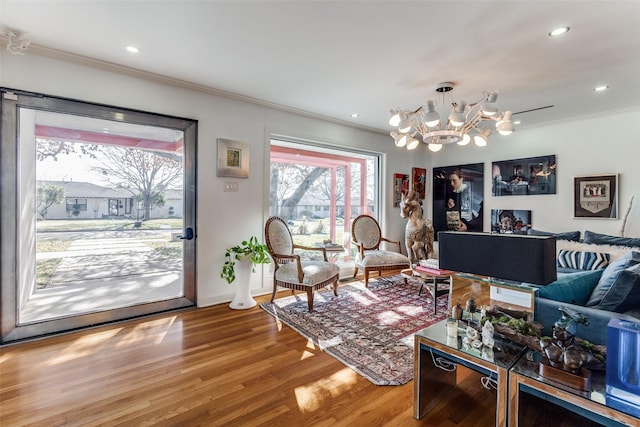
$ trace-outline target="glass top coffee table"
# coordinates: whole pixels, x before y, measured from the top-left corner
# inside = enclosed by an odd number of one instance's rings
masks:
[[[496,426],[507,426],[508,390],[508,371],[527,348],[495,334],[495,347],[491,349],[485,347],[475,348],[464,343],[462,338],[465,334],[465,329],[458,328],[458,337],[448,337],[446,327],[447,321],[443,320],[416,333],[415,338],[414,401],[414,417],[420,419],[444,400],[454,398],[459,400],[462,410],[464,410],[466,401],[473,402],[475,393],[495,393],[495,401],[488,410],[494,410]],[[460,372],[463,367],[473,371],[468,375]],[[466,322],[460,321],[460,325],[466,326]],[[471,410],[468,406],[466,410]]]

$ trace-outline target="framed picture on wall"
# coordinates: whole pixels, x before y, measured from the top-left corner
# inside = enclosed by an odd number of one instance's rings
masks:
[[[579,218],[617,219],[617,208],[618,174],[610,174],[608,175],[586,176],[574,177],[574,217]]]
[[[543,194],[556,194],[556,173],[557,167],[555,155],[544,156],[501,161],[492,162],[492,196],[498,196],[528,195]]]
[[[402,194],[404,192],[409,192],[409,175],[404,174],[400,173],[394,173],[393,198],[393,207],[398,207],[401,200]]]
[[[217,138],[218,150],[217,176],[222,177],[226,177],[249,178],[249,145],[245,142]]]
[[[504,234],[522,234],[526,235],[531,227],[531,210],[513,210],[491,209],[491,231],[495,233]]]
[[[438,231],[483,231],[484,174],[484,163],[476,163],[476,164],[458,165],[443,167],[437,167],[433,169],[433,184],[432,188],[433,198],[433,225],[436,236]]]
[[[413,167],[412,170],[412,190],[418,193],[418,197],[422,200],[424,200],[426,196],[426,175],[427,171],[423,168],[417,168]]]

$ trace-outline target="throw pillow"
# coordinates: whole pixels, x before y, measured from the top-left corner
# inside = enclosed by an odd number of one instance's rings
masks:
[[[623,246],[640,247],[640,238],[619,237],[596,233],[586,230],[584,238],[584,243],[593,244],[602,244]]]
[[[576,242],[580,241],[580,231],[575,231],[556,233],[549,232],[533,229],[529,229],[527,234],[531,235],[548,236],[555,236],[557,240],[577,241]]]
[[[611,262],[633,250],[638,250],[638,248],[628,247],[624,246],[608,245],[588,244],[580,242],[561,240],[556,240],[556,250],[558,254],[561,249],[587,252],[606,253],[610,254],[610,262]]]
[[[596,270],[605,268],[609,263],[610,259],[610,255],[606,253],[560,250],[557,257],[557,267],[568,269],[587,270]]]
[[[592,307],[598,306],[604,302],[608,307],[617,306],[624,300],[620,296],[619,290],[614,287],[619,286],[625,288],[626,284],[625,282],[628,278],[627,274],[622,274],[622,272],[630,267],[640,264],[640,252],[636,251],[632,251],[617,259],[606,267],[599,281],[585,306]]]
[[[608,293],[603,296],[600,304],[594,307],[598,309],[623,313],[633,309],[637,309],[640,305],[640,264],[636,264],[621,271],[617,277],[616,281],[611,287]]]
[[[579,305],[583,306],[587,301],[602,275],[603,270],[588,271],[559,275],[557,280],[545,286],[538,287],[538,297],[544,298],[566,303]]]

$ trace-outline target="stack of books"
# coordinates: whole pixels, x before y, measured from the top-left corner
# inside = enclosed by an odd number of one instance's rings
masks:
[[[437,259],[428,259],[426,260],[420,260],[420,262],[419,262],[421,266],[433,269],[439,269],[439,260]]]
[[[426,260],[421,260],[419,265],[414,268],[416,271],[430,274],[439,275],[448,275],[456,273],[449,270],[443,270],[439,268],[439,264],[437,259],[428,259]]]

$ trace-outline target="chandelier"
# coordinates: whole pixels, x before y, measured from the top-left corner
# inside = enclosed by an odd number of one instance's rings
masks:
[[[477,146],[486,146],[491,132],[488,123],[494,121],[496,130],[503,135],[510,135],[514,130],[510,111],[499,112],[496,102],[498,94],[494,91],[484,91],[482,99],[469,104],[464,101],[457,102],[451,101],[451,110],[446,121],[441,120],[440,114],[436,110],[436,103],[432,100],[427,101],[426,106],[421,106],[415,111],[403,110],[399,108],[392,110],[389,124],[397,129],[390,133],[397,147],[406,147],[409,151],[417,148],[420,143],[418,137],[428,144],[429,151],[438,152],[443,145],[456,143],[460,145],[467,145],[473,139]],[[445,97],[453,90],[454,84],[450,82],[444,82],[437,85],[435,91],[442,95],[442,106],[445,106]]]

